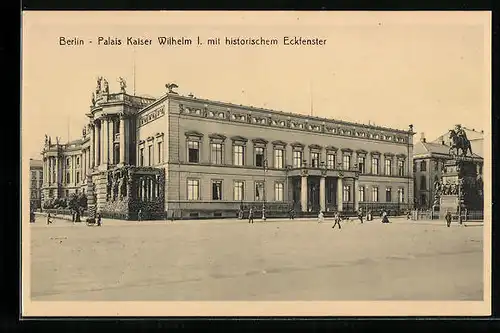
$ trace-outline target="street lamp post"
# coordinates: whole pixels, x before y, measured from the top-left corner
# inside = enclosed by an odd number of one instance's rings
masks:
[[[262,215],[262,220],[265,221],[266,219],[265,211],[266,207],[266,174],[268,167],[268,163],[267,159],[265,159],[263,164],[264,178],[263,198]]]

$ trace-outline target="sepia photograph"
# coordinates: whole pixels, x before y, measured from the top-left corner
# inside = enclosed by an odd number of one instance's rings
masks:
[[[22,12],[22,316],[482,316],[491,314],[491,12],[64,12]]]

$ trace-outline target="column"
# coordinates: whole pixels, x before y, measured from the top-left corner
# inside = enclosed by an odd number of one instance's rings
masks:
[[[47,182],[47,160],[45,157],[43,160],[43,183],[46,184]]]
[[[100,165],[101,159],[101,122],[100,120],[96,123],[95,136],[94,148],[95,150],[95,165],[96,167]]]
[[[124,115],[120,115],[120,126],[119,135],[120,145],[119,152],[120,154],[119,159],[119,163],[122,164],[126,164],[125,159],[125,150],[126,152],[125,145],[125,120]]]
[[[301,208],[302,212],[306,212],[308,209],[308,194],[307,181],[307,177],[306,175],[302,175],[301,178]]]
[[[337,208],[338,212],[342,212],[343,210],[343,182],[341,177],[337,178]]]
[[[101,141],[103,142],[103,147],[102,162],[101,164],[107,165],[109,162],[109,143],[110,139],[109,132],[109,122],[108,118],[105,118],[103,122],[103,137]]]
[[[60,179],[59,175],[59,171],[60,165],[58,156],[56,156],[55,159],[55,168],[56,172],[55,179],[56,184],[58,184]]]
[[[52,183],[51,175],[52,175],[51,169],[52,165],[51,161],[51,157],[48,157],[48,177],[47,177],[49,185]]]
[[[355,211],[359,210],[360,193],[359,192],[359,180],[360,179],[356,178],[354,180],[354,190],[355,192],[353,197],[354,201],[354,209]]]
[[[324,212],[326,211],[326,200],[325,185],[325,181],[326,177],[322,176],[320,179],[320,194],[319,192],[320,200],[320,210]]]
[[[89,169],[94,167],[95,159],[95,126],[93,123],[91,126],[90,145],[89,152],[90,150]]]
[[[108,143],[109,164],[114,164],[114,153],[115,155],[114,148],[115,126],[115,119],[113,118],[108,121],[109,140]]]

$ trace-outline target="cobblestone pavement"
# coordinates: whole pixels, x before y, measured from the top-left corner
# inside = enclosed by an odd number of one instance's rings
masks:
[[[448,229],[443,221],[410,221],[395,218],[391,224],[381,224],[379,220],[361,224],[357,221],[344,222],[341,230],[331,228],[331,220],[319,224],[314,220],[269,220],[265,222],[258,220],[253,224],[237,220],[127,222],[103,219],[103,227],[88,227],[83,223],[73,223],[57,219],[49,227],[41,217],[31,226],[31,287],[33,300],[67,300],[141,301],[198,300],[212,301],[225,300],[272,301],[339,300],[483,300],[483,223],[467,223],[465,228],[455,223]]]

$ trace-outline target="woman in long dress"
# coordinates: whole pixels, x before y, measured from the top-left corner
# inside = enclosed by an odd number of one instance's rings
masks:
[[[384,210],[382,214],[382,223],[389,223],[389,218],[388,220],[387,212]]]

